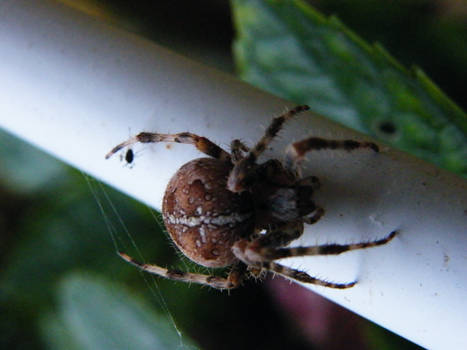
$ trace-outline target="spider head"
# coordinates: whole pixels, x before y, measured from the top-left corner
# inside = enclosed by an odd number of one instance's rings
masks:
[[[247,157],[241,160],[235,164],[229,175],[227,182],[227,189],[235,193],[239,193],[249,189],[254,183],[256,179],[256,172],[257,166],[253,159]]]

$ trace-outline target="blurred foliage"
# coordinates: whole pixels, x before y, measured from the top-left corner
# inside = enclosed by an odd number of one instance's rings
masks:
[[[234,48],[235,57],[240,75],[244,80],[286,99],[310,105],[312,110],[360,131],[380,139],[393,146],[425,159],[454,172],[467,176],[467,115],[453,102],[418,68],[407,70],[379,44],[370,46],[335,17],[327,18],[301,0],[232,0],[234,16],[238,33]]]
[[[176,342],[172,348],[194,348],[194,342],[204,349],[312,349],[285,310],[280,310],[268,291],[260,284],[249,283],[243,288],[229,294],[151,277],[124,263],[115,253],[118,248],[142,260],[194,271],[207,271],[180,260],[148,208],[90,179],[9,135],[0,132],[0,266],[0,349],[78,349],[105,348],[101,341],[108,345],[127,345],[136,350],[165,339]],[[463,103],[466,74],[465,40],[458,40],[459,16],[446,16],[421,9],[413,4],[438,3],[434,0],[412,1],[393,1],[357,0],[350,2],[325,0],[313,2],[325,11],[337,13],[367,38],[380,41],[406,63],[417,62],[452,96],[458,96],[458,102]],[[122,0],[87,0],[72,3],[82,3],[85,11],[91,3],[101,5],[87,12],[172,47],[178,51],[209,63],[216,59],[218,67],[229,71],[231,24],[227,13],[228,1],[211,0],[205,7],[191,1],[155,2],[140,0],[130,2]],[[415,345],[375,326],[366,326],[368,333],[368,349],[416,349]],[[137,250],[121,224],[120,217],[136,242]],[[105,198],[107,194],[118,210],[117,216]],[[342,28],[338,22],[331,20],[336,30]],[[102,213],[98,207],[98,201],[105,205]],[[95,332],[102,330],[105,339]],[[339,330],[331,330],[335,336]]]
[[[182,338],[166,318],[154,312],[150,305],[139,300],[132,294],[123,289],[120,284],[110,283],[101,277],[91,277],[82,273],[69,275],[58,285],[58,300],[57,313],[44,315],[39,322],[50,349],[110,349],[114,350],[123,349],[171,350],[179,347],[185,349],[196,349],[196,347],[188,342],[186,337]]]
[[[143,349],[148,348],[171,349],[191,342],[185,337],[169,335],[174,332],[173,322],[166,315],[141,305],[119,287],[117,283],[109,284],[108,280],[118,281],[128,275],[129,270],[115,268],[115,263],[119,261],[105,222],[94,200],[90,190],[99,190],[100,186],[91,179],[88,188],[83,174],[69,168],[9,135],[2,133],[0,137],[2,144],[12,145],[7,152],[1,152],[2,164],[12,165],[15,158],[19,165],[3,168],[3,184],[15,183],[6,190],[34,196],[28,201],[15,201],[11,195],[3,206],[18,207],[14,218],[2,216],[4,224],[2,228],[1,257],[3,267],[0,272],[0,308],[2,315],[0,348],[22,349],[44,348],[61,349],[115,349],[117,343],[123,348]],[[150,251],[164,257],[164,251],[155,246],[157,240],[152,239],[154,220],[144,216],[138,209],[142,206],[107,188],[106,193],[113,197],[112,202],[118,203],[126,225],[143,226],[138,232],[148,243],[141,245],[142,255]],[[93,271],[94,279],[73,275],[77,271]],[[123,247],[128,244],[122,234],[119,244]],[[111,208],[106,208],[105,212],[112,214]],[[135,347],[127,346],[130,340]],[[125,327],[129,328],[126,333],[121,330]],[[118,218],[112,218],[114,222],[118,223]],[[29,170],[23,172],[22,166]],[[128,335],[131,330],[133,338]]]

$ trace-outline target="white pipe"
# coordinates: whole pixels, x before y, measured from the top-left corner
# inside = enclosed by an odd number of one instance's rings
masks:
[[[137,155],[134,168],[124,167],[117,157],[104,161],[104,156],[113,146],[140,131],[178,132],[189,131],[203,135],[225,147],[236,137],[250,144],[258,140],[271,118],[292,104],[260,91],[231,77],[183,58],[145,40],[100,23],[94,19],[50,1],[4,0],[0,5],[0,126],[68,163],[114,186],[159,210],[166,183],[179,166],[201,154],[188,145],[146,145],[135,149]],[[355,242],[383,237],[394,229],[400,229],[400,235],[387,245],[334,257],[302,258],[283,261],[310,273],[335,281],[360,280],[355,287],[345,290],[308,286],[315,291],[367,318],[421,345],[432,349],[467,348],[467,222],[467,192],[464,180],[405,154],[383,147],[383,153],[359,152],[316,152],[307,158],[305,174],[317,175],[324,183],[315,200],[326,209],[326,215],[319,223],[308,227],[299,244],[331,242]],[[319,116],[308,113],[292,120],[267,156],[282,157],[285,144],[311,134],[331,138],[369,139]]]

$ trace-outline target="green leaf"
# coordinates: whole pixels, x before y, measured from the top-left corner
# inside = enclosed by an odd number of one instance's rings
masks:
[[[63,184],[66,180],[66,176],[67,168],[60,162],[27,143],[19,141],[16,137],[0,129],[0,176],[3,185],[11,191],[26,195],[33,192],[38,193],[44,193],[58,184]]]
[[[86,185],[82,175],[78,173],[76,185],[72,180],[72,176],[68,176],[65,185],[58,185],[45,197],[37,201],[24,215],[16,234],[21,238],[8,252],[7,264],[0,272],[0,300],[13,300],[21,304],[23,308],[29,307],[34,311],[39,304],[43,307],[50,302],[57,281],[72,270],[81,269],[88,269],[106,274],[121,275],[135,276],[134,269],[117,256],[109,231],[109,226],[114,227],[116,243],[120,249],[136,254],[132,249],[130,240],[125,233],[125,228],[118,221],[124,219],[124,224],[141,244],[141,251],[144,256],[155,254],[163,261],[167,253],[166,238],[152,217],[148,215],[147,208],[134,201],[127,201],[125,196],[109,188],[104,189],[118,209],[118,216],[113,215],[113,211],[100,192],[97,196],[105,207],[105,217],[99,210],[95,199]],[[109,223],[104,219],[109,216]]]
[[[40,328],[44,337],[50,348],[55,349],[97,349],[102,350],[111,349],[158,350],[182,348],[187,349],[196,349],[192,342],[179,334],[172,321],[154,312],[149,304],[144,303],[119,285],[100,278],[75,273],[68,276],[61,282],[58,293],[59,303],[57,315],[49,314],[42,318]]]
[[[314,111],[353,128],[378,138],[395,147],[409,152],[454,172],[467,176],[467,116],[460,108],[441,92],[435,84],[419,69],[407,70],[385,51],[381,45],[369,45],[334,17],[327,18],[300,0],[232,0],[237,39],[234,45],[235,58],[240,76],[250,83],[282,97],[296,102],[309,104]]]

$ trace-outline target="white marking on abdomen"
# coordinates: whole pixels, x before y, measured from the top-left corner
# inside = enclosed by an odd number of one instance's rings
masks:
[[[179,225],[177,224],[184,225],[190,227],[194,227],[207,224],[208,225],[222,226],[227,225],[234,225],[238,223],[242,222],[251,217],[252,213],[241,214],[237,213],[233,213],[228,215],[220,215],[215,217],[207,216],[185,216],[187,215],[177,216],[169,213],[166,217],[167,222],[170,224]]]

